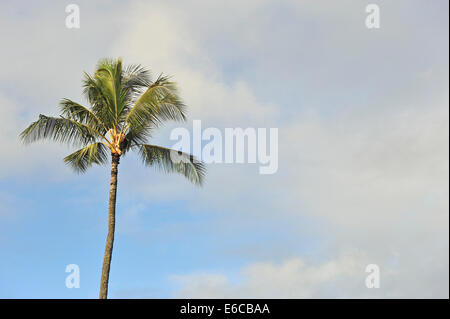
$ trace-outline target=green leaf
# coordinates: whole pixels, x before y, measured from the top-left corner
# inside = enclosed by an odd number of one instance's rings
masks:
[[[175,82],[169,81],[167,77],[160,76],[141,96],[133,107],[129,112],[125,120],[136,131],[140,129],[153,126],[156,127],[163,123],[162,122],[167,120],[182,121],[186,120],[185,106],[178,94]]]
[[[108,155],[108,148],[103,144],[98,142],[89,145],[71,154],[64,158],[64,162],[69,165],[77,172],[81,173],[86,171],[93,164],[103,164],[107,163]]]
[[[69,99],[62,99],[60,103],[60,107],[62,116],[63,116],[87,125],[94,128],[103,134],[105,134],[107,130],[102,122],[92,111],[85,107]]]
[[[143,161],[143,163],[149,166],[155,166],[167,173],[178,173],[185,176],[191,182],[198,185],[202,185],[206,172],[206,168],[204,164],[196,160],[192,155],[174,150],[154,145],[146,144],[138,145],[140,155]],[[177,163],[171,160],[171,152],[175,152],[182,160]]]
[[[78,122],[74,120],[61,117],[60,118],[52,117],[48,117],[41,114],[38,120],[34,122],[19,135],[24,143],[31,143],[43,139],[50,139],[58,142],[84,146],[85,145],[93,142],[100,136],[99,132],[85,124]]]

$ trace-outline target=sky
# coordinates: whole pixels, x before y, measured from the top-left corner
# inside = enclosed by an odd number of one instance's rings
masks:
[[[122,57],[125,64],[139,63],[149,68],[155,77],[162,72],[172,75],[188,108],[188,120],[180,126],[192,130],[192,120],[201,120],[203,128],[278,128],[278,171],[271,175],[260,175],[257,164],[209,164],[205,186],[197,188],[178,175],[167,175],[142,165],[134,154],[120,160],[116,234],[110,277],[109,298],[449,298],[449,59],[449,1],[330,1],[251,0],[247,1],[40,1],[1,1],[0,6],[0,27],[2,71],[0,75],[0,159],[0,298],[97,298],[106,233],[110,167],[94,167],[81,176],[74,173],[61,160],[72,150],[67,146],[44,142],[23,147],[17,136],[38,114],[57,115],[59,99],[68,98],[82,102],[81,79],[84,71],[92,73],[99,58]],[[67,29],[65,7],[72,2],[80,7],[80,29]],[[365,24],[367,4],[376,3],[380,9],[380,29],[368,29]],[[66,268],[68,264],[78,264],[80,271],[80,288],[66,288]],[[380,266],[380,287],[369,289],[365,283],[369,263]],[[180,123],[167,123],[151,141],[170,147],[169,133]]]

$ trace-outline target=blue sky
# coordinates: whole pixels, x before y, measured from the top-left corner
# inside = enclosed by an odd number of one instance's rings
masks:
[[[81,72],[92,72],[98,58],[122,56],[125,63],[141,63],[155,73],[164,72],[173,75],[189,108],[189,119],[183,126],[191,130],[193,119],[202,119],[202,127],[277,127],[279,131],[279,169],[275,175],[258,175],[258,165],[209,164],[205,187],[196,188],[179,176],[168,176],[142,165],[134,155],[122,159],[119,169],[117,232],[111,268],[110,298],[182,297],[364,297],[448,297],[448,1],[337,1],[197,1],[80,1],[81,29],[66,29],[64,1],[2,2],[0,8],[1,57],[4,62],[0,76],[0,115],[3,120],[0,177],[0,298],[97,298],[106,232],[109,167],[95,167],[83,175],[73,174],[61,159],[71,151],[66,146],[44,143],[23,147],[16,138],[22,129],[40,114],[57,115],[57,102],[64,97],[81,101]],[[364,25],[366,4],[374,2],[380,5],[381,29],[370,30]],[[381,267],[381,289],[367,289],[364,284],[366,265],[375,263]],[[77,263],[81,274],[80,289],[65,288],[65,266]],[[170,147],[169,131],[180,124],[170,123],[156,135],[154,141]]]

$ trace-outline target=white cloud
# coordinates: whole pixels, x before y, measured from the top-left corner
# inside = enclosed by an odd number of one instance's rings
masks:
[[[216,125],[231,125],[235,126],[241,124],[249,125],[259,123],[264,123],[265,119],[277,116],[277,109],[272,105],[258,101],[246,82],[242,80],[238,80],[230,84],[226,84],[219,69],[207,52],[200,45],[191,22],[183,11],[167,4],[158,3],[146,4],[140,3],[132,12],[124,23],[126,27],[122,36],[115,45],[112,51],[116,55],[121,55],[128,63],[136,61],[151,68],[155,76],[161,72],[172,75],[180,86],[182,95],[189,107],[189,118],[194,119],[201,119]]]
[[[241,274],[242,279],[236,282],[223,275],[217,274],[199,274],[180,276],[173,276],[172,279],[176,284],[181,285],[181,289],[177,291],[175,297],[182,298],[316,298],[321,297],[336,298],[354,295],[361,296],[370,295],[370,291],[365,287],[365,265],[361,265],[353,258],[348,256],[321,264],[308,264],[300,258],[292,258],[279,263],[262,262],[252,264],[242,269]]]

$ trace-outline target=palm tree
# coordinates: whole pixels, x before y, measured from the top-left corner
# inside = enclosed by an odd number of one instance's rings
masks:
[[[122,60],[104,59],[100,60],[93,76],[84,72],[83,83],[83,94],[91,106],[87,107],[68,99],[62,99],[60,103],[61,116],[51,117],[42,115],[19,135],[24,143],[31,143],[45,138],[82,148],[64,158],[64,162],[71,166],[77,172],[84,172],[93,164],[106,164],[108,160],[108,151],[111,155],[111,174],[109,199],[108,230],[102,270],[99,296],[102,300],[107,298],[110,267],[114,240],[116,197],[119,159],[131,150],[137,151],[145,165],[156,167],[166,172],[175,172],[183,175],[194,184],[201,185],[206,171],[204,165],[189,154],[146,143],[154,130],[167,120],[186,121],[185,106],[179,96],[176,85],[166,76],[160,75],[155,81],[151,80],[149,71],[139,65],[122,66]]]

